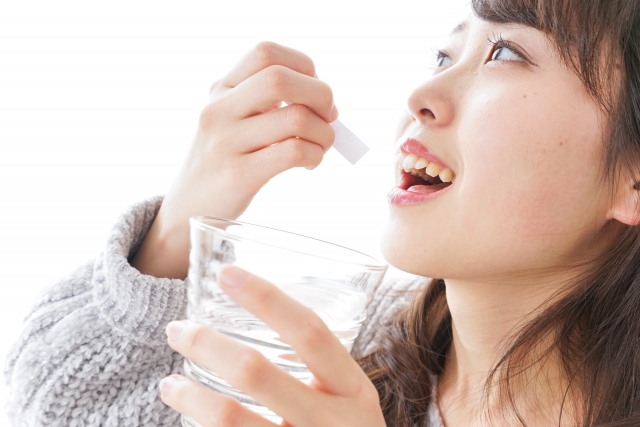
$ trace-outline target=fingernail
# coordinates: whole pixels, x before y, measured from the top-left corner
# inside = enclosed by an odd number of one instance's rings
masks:
[[[173,321],[168,324],[166,328],[166,333],[170,341],[174,342],[178,340],[180,336],[186,327],[184,323],[180,321]]]
[[[336,108],[335,103],[332,108],[331,115],[331,120],[332,122],[336,120],[337,119],[339,114],[338,111],[337,106]]]
[[[172,394],[171,393],[177,382],[174,378],[170,377],[167,377],[160,381],[159,386],[161,394],[164,397],[168,397]]]
[[[220,269],[221,274],[218,275],[218,279],[225,285],[231,287],[238,287],[247,281],[249,274],[245,271],[237,267],[233,266],[225,266]]]

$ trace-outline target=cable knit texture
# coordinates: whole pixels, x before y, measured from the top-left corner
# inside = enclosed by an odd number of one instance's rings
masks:
[[[5,383],[10,393],[6,411],[14,427],[101,426],[107,427],[160,426],[180,426],[180,416],[159,399],[158,382],[171,373],[183,374],[182,366],[183,358],[166,344],[165,327],[170,321],[185,318],[187,300],[185,280],[161,279],[142,274],[129,264],[129,260],[136,252],[147,233],[162,203],[162,196],[157,196],[132,206],[117,220],[103,252],[94,260],[82,266],[43,292],[24,322],[20,337],[8,353],[5,363]],[[408,303],[419,281],[384,281],[375,289],[368,289],[367,319],[352,350],[354,356],[366,355],[382,344],[384,326],[390,317]],[[435,404],[431,414],[429,427],[442,427]]]

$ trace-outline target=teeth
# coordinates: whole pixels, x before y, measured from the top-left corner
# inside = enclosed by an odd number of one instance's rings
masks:
[[[419,158],[415,164],[414,167],[416,169],[422,169],[428,166],[429,162],[426,160],[422,158]]]
[[[424,179],[430,181],[438,175],[442,182],[455,182],[455,177],[452,170],[448,168],[442,169],[439,165],[430,162],[413,154],[408,154],[401,151],[396,155],[395,162],[402,170],[415,176],[419,176]]]
[[[429,163],[429,164],[426,168],[425,172],[429,175],[433,177],[437,176],[440,173],[441,169],[437,164],[433,163]]]
[[[419,157],[413,154],[409,154],[403,161],[402,163],[402,167],[405,168],[412,169],[416,163]]]
[[[442,182],[451,182],[453,178],[453,172],[448,168],[444,168],[439,174],[439,176]]]
[[[396,157],[395,162],[398,165],[402,165],[402,162],[406,156],[404,153],[400,152]]]

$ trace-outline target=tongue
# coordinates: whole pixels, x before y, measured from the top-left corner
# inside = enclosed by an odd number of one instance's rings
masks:
[[[422,193],[427,194],[436,192],[441,190],[449,186],[451,184],[449,183],[439,183],[441,184],[427,185],[415,185],[410,187],[407,191],[411,192]]]

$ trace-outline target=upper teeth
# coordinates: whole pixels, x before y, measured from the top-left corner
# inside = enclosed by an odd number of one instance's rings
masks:
[[[396,163],[407,172],[424,177],[428,175],[431,177],[439,176],[442,182],[451,182],[455,179],[453,172],[448,168],[443,169],[438,165],[423,158],[418,157],[417,155],[400,152],[396,158]]]

